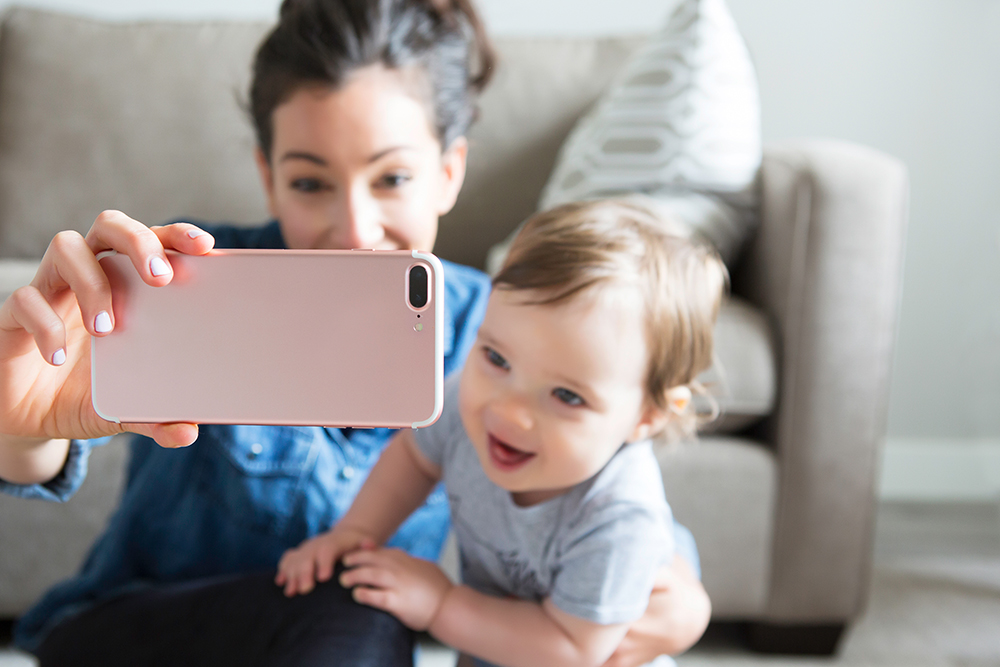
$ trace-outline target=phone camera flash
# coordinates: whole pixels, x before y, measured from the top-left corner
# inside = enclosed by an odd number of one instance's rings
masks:
[[[418,323],[414,326],[414,330],[418,332],[422,331],[423,327],[423,325],[422,323]]]

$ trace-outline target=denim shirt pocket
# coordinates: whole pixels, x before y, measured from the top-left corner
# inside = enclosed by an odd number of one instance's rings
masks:
[[[204,475],[202,482],[207,493],[217,501],[233,523],[272,535],[283,535],[291,517],[303,510],[304,489],[313,471],[321,444],[314,429],[278,426],[227,426],[206,428],[211,450],[209,465],[203,466]]]

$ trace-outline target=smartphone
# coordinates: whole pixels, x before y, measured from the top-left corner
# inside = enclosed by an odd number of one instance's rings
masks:
[[[95,412],[108,421],[151,423],[175,422],[356,427],[423,427],[437,420],[443,405],[443,267],[435,255],[414,251],[313,250],[215,250],[201,257],[167,251],[175,276],[166,287],[150,287],[141,280],[128,257],[110,250],[97,256],[111,284],[115,329],[108,336],[92,338],[92,396]]]

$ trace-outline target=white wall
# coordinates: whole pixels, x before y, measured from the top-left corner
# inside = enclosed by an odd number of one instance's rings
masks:
[[[803,136],[830,136],[862,142],[902,158],[910,167],[912,191],[910,224],[898,344],[892,384],[888,451],[882,489],[887,496],[980,497],[1000,494],[1000,332],[1000,112],[1000,0],[728,0],[756,60],[763,101],[763,129],[766,140]],[[677,0],[478,0],[495,34],[590,34],[647,32],[662,24]],[[274,17],[279,0],[21,0],[27,4],[88,13],[108,18]]]

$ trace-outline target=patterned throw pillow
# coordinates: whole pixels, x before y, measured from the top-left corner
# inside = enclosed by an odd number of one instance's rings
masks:
[[[724,0],[683,0],[663,29],[633,54],[609,90],[577,124],[563,146],[539,204],[540,211],[570,201],[626,195],[640,198],[647,206],[672,217],[715,246],[726,263],[732,261],[756,223],[758,206],[756,179],[761,160],[760,104],[755,71],[745,44]],[[488,270],[495,272],[505,258],[511,237],[490,251]]]

